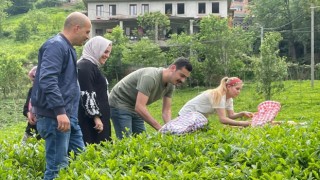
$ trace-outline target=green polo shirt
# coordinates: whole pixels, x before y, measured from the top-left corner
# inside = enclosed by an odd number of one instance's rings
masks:
[[[147,67],[149,68],[143,68],[135,71],[126,76],[113,87],[110,93],[109,99],[109,103],[111,107],[127,110],[131,112],[134,112],[138,91],[149,97],[147,104],[148,105],[158,100],[163,97],[167,97],[171,98],[174,88],[173,84],[169,83],[165,86],[162,81],[163,68]]]

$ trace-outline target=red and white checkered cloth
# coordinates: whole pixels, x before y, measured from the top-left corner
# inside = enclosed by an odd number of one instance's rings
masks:
[[[171,134],[181,135],[187,133],[193,132],[200,129],[204,128],[205,125],[208,124],[208,121],[206,117],[200,113],[198,112],[190,112],[183,115],[182,115],[170,121],[164,125],[162,127],[159,131],[160,132],[166,134],[166,133]]]
[[[258,112],[253,115],[252,122],[251,126],[255,127],[258,126],[263,126],[267,123],[273,121],[274,117],[275,118],[279,111],[281,107],[280,103],[275,101],[264,101],[258,105]]]

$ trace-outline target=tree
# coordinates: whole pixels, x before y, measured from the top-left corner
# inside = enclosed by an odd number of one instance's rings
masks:
[[[8,15],[5,10],[12,5],[12,2],[9,0],[0,0],[0,36],[2,36],[2,23],[7,16]]]
[[[126,47],[127,42],[129,41],[127,37],[125,35],[124,37],[124,32],[122,28],[120,26],[116,26],[118,27],[113,28],[111,33],[105,34],[106,38],[112,41],[112,50],[111,55],[108,60],[105,67],[104,65],[102,70],[106,73],[105,74],[109,81],[113,80],[118,81],[123,77],[124,77],[125,73],[124,74],[125,67],[122,62],[122,53]]]
[[[2,22],[7,16],[8,15],[5,10],[11,6],[12,4],[11,0],[0,0],[0,22]]]
[[[138,16],[137,18],[138,24],[143,30],[150,39],[154,39],[156,41],[159,39],[160,35],[159,31],[160,32],[164,32],[162,31],[167,30],[167,32],[170,28],[170,22],[169,18],[165,15],[158,11],[159,12],[153,12],[147,13],[141,16]]]
[[[195,49],[195,53],[193,53],[199,57],[195,58],[200,62],[204,64],[202,71],[205,77],[204,81],[207,85],[211,86],[213,82],[220,82],[221,76],[240,76],[245,65],[243,61],[247,54],[251,53],[251,45],[253,41],[253,36],[250,32],[246,32],[239,28],[229,28],[227,21],[227,19],[222,19],[213,15],[203,18],[200,22],[200,31],[197,35],[197,41],[192,42],[193,49]]]
[[[31,29],[32,33],[38,33],[39,28],[39,24],[40,25],[46,24],[49,20],[49,18],[45,12],[37,10],[32,10],[27,13],[24,19],[25,22],[27,22]]]
[[[61,13],[58,13],[51,17],[50,18],[52,27],[48,27],[51,28],[51,32],[54,33],[56,33],[60,31],[65,19],[65,13],[59,12]]]
[[[191,55],[190,53],[192,46],[193,38],[195,38],[191,35],[185,34],[186,33],[184,33],[178,34],[172,34],[170,39],[167,41],[169,48],[169,52],[168,50],[167,55],[168,59],[174,59],[178,57],[188,57]]]
[[[28,12],[31,8],[32,10],[33,6],[34,0],[12,0],[13,5],[7,9],[7,13],[11,15],[15,15],[22,14]]]
[[[30,32],[30,28],[28,27],[27,22],[23,21],[21,21],[15,31],[16,39],[15,37],[16,41],[25,42],[28,40],[31,34]]]
[[[250,9],[251,15],[254,23],[259,24],[259,26],[263,28],[265,32],[269,32],[276,31],[281,32],[283,38],[282,45],[284,47],[288,47],[286,52],[291,59],[296,62],[298,57],[303,55],[303,53],[298,53],[299,46],[304,46],[304,51],[306,51],[306,47],[310,40],[310,10],[311,0],[268,0],[269,1],[261,0],[254,0],[251,2]],[[318,22],[320,23],[319,19]]]
[[[189,58],[193,66],[192,76],[189,79],[190,86],[195,86],[204,85],[205,73],[204,75],[203,69],[206,68],[202,65],[205,63],[199,63],[198,56],[197,52],[195,50],[197,45],[199,45],[198,41],[194,35],[190,35],[183,33],[179,34],[172,34],[171,37],[167,42],[169,47],[169,51],[166,53],[167,61],[176,59],[178,57],[185,57]]]
[[[287,65],[285,61],[287,59],[284,57],[279,57],[279,43],[282,39],[281,34],[276,32],[271,33],[267,33],[262,44],[260,48],[261,58],[254,58],[254,73],[257,84],[258,91],[263,94],[266,100],[270,100],[273,93],[283,88],[283,81],[287,76]]]
[[[1,55],[0,62],[0,87],[5,98],[7,97],[9,93],[13,92],[18,91],[20,90],[19,85],[21,85],[21,80],[23,76],[23,72],[21,60],[16,56],[9,56]]]
[[[35,7],[39,9],[42,8],[48,7],[52,7],[61,6],[62,4],[61,0],[39,0],[35,3]]]
[[[156,44],[147,39],[143,39],[138,42],[133,44],[130,44],[123,52],[123,62],[133,64],[141,67],[150,66],[167,66],[164,53],[162,53],[160,47]]]

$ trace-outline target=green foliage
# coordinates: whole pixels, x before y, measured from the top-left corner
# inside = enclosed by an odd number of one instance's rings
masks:
[[[52,31],[50,32],[55,33],[60,32],[63,27],[65,18],[66,18],[66,14],[65,12],[62,12],[58,13],[53,17],[49,20],[51,20],[51,23],[50,23],[52,27],[48,27],[51,28]]]
[[[194,61],[194,54],[193,54],[195,47],[193,42],[198,40],[193,39],[196,36],[185,34],[186,33],[184,33],[178,34],[172,34],[170,39],[167,42],[169,49],[166,53],[166,58],[168,62],[172,61],[178,57],[185,57],[189,58],[193,66],[193,69],[191,77],[188,80],[190,86],[196,86],[203,85],[202,80],[204,79],[202,70],[203,68],[201,63],[198,63],[198,61]]]
[[[77,1],[74,5],[74,8],[79,10],[83,10],[86,9],[85,4],[84,2],[80,1],[78,3]]]
[[[178,57],[188,57],[190,56],[190,52],[192,47],[193,37],[192,35],[184,34],[186,33],[184,33],[178,34],[172,34],[170,39],[167,41],[168,45],[170,48],[168,52],[167,53],[167,57],[170,59],[174,59]]]
[[[10,0],[0,0],[0,25],[7,16],[8,15],[5,10],[12,5],[12,1]]]
[[[22,127],[19,126],[19,122],[25,121],[26,118],[23,116],[22,111],[23,106],[25,101],[25,99],[18,99],[13,97],[14,98],[9,98],[5,99],[1,98],[0,119],[0,128],[2,133],[0,135],[0,141],[6,139],[11,136],[10,140],[11,138],[13,141],[13,137],[17,137],[17,135],[22,137],[22,131],[20,134],[18,133]],[[23,91],[24,95],[23,98],[27,97],[27,91]],[[11,125],[12,126],[18,129],[12,129]],[[23,124],[25,128],[26,123],[23,123]],[[7,131],[7,129],[8,128],[11,130]]]
[[[224,127],[218,124],[212,123],[210,128],[205,132],[198,132],[183,136],[164,136],[153,133],[149,135],[144,134],[133,138],[127,138],[121,141],[116,140],[113,144],[109,143],[105,143],[101,146],[96,147],[92,146],[88,147],[86,152],[71,161],[70,168],[61,171],[57,179],[173,179],[268,179],[272,179],[277,177],[281,179],[304,179],[310,176],[316,178],[319,174],[319,153],[313,153],[319,151],[319,147],[316,140],[318,136],[316,131],[319,126],[318,122],[311,122],[311,128],[301,127],[294,127],[287,125],[275,127],[270,127],[251,129],[253,128],[240,129],[228,127]],[[303,136],[308,141],[300,141]]]
[[[44,155],[44,140],[37,142],[35,138],[34,139],[30,139],[28,143],[24,145],[17,141],[13,141],[12,139],[4,140],[1,142],[0,149],[0,161],[1,165],[0,172],[0,179],[33,179],[37,180],[42,178],[45,166]]]
[[[141,66],[141,67],[146,66],[154,66],[156,67],[161,66],[165,66],[167,62],[164,59],[164,53],[162,53],[160,48],[158,45],[147,39],[142,39],[142,40],[133,44],[130,44],[128,48],[124,49],[123,54],[123,62],[137,65],[138,67]]]
[[[193,67],[191,75],[189,79],[190,79],[191,87],[196,86],[204,86],[208,84],[215,85],[214,82],[209,83],[205,81],[208,79],[208,75],[204,72],[207,68],[206,67],[207,63],[205,63],[199,62],[198,58],[196,57],[191,57],[190,60]],[[217,82],[218,84],[218,81]]]
[[[277,92],[283,88],[283,81],[287,75],[287,65],[285,61],[285,57],[279,57],[278,52],[279,52],[278,45],[282,38],[280,33],[267,33],[260,49],[261,53],[261,59],[256,58],[254,62],[254,72],[257,85],[259,92],[263,93],[266,100],[270,100],[273,93]]]
[[[62,2],[58,0],[39,0],[35,3],[35,7],[39,9],[42,8],[50,7],[54,7],[61,6],[62,4]]]
[[[19,25],[15,31],[16,37],[15,41],[16,39],[16,41],[25,42],[28,40],[31,34],[29,26],[28,26],[27,22],[23,21],[22,20],[19,24]]]
[[[20,96],[21,94],[26,95],[23,93],[26,88],[26,85],[30,82],[26,78],[26,72],[30,66],[34,66],[37,62],[38,50],[43,43],[50,37],[56,34],[61,31],[65,17],[72,11],[70,10],[61,9],[55,8],[47,8],[45,9],[37,10],[33,10],[24,15],[14,16],[9,17],[3,22],[1,21],[4,33],[6,33],[6,36],[2,37],[0,43],[0,53],[1,61],[10,61],[5,59],[10,59],[11,63],[18,61],[19,64],[23,67],[15,69],[20,72],[13,74],[10,74],[11,78],[14,77],[12,83],[17,83],[18,80],[20,90],[14,88],[10,88],[9,92],[17,93],[16,95]],[[8,78],[3,76],[4,72],[1,73],[1,78]],[[1,89],[3,93],[8,90]],[[0,82],[3,84],[5,82]]]
[[[289,62],[287,63],[288,71],[288,78],[290,79],[294,79],[305,80],[310,79],[311,69],[311,65],[303,64],[293,63]],[[314,68],[315,72],[315,76],[317,80],[319,76],[320,78],[320,63],[316,63]]]
[[[31,9],[33,9],[33,4],[35,0],[12,0],[13,5],[6,10],[8,14],[12,15],[16,15],[25,13],[29,11]]]
[[[251,49],[250,46],[254,40],[253,36],[250,32],[246,32],[241,29],[235,28],[230,29],[228,26],[227,19],[222,19],[216,16],[210,15],[210,16],[203,18],[200,23],[200,33],[197,34],[197,41],[192,44],[195,50],[197,56],[196,58],[199,62],[204,64],[202,70],[204,79],[204,83],[207,85],[212,86],[212,82],[219,82],[222,76],[239,76],[242,72],[244,65],[245,67],[244,61],[247,54],[250,54]]]
[[[6,13],[5,9],[11,6],[12,4],[13,3],[9,0],[0,0],[0,38],[4,36],[4,34],[2,24],[3,20],[5,20],[5,18],[6,18],[8,14]]]
[[[279,101],[282,106],[281,110],[275,120],[306,122],[305,126],[284,124],[279,126],[267,126],[259,128],[237,128],[222,125],[218,120],[216,115],[210,116],[208,129],[181,136],[167,135],[161,135],[148,125],[146,127],[148,132],[134,137],[126,138],[120,141],[114,138],[112,143],[107,142],[100,145],[91,145],[87,147],[85,152],[77,156],[70,154],[71,161],[68,168],[60,171],[58,179],[182,179],[319,179],[320,159],[319,133],[320,124],[317,120],[320,98],[319,94],[320,86],[316,86],[312,89],[309,81],[285,81],[285,90],[273,96],[273,100]],[[20,141],[25,129],[26,122],[8,121],[4,122],[0,119],[2,125],[7,123],[12,125],[1,126],[0,143],[0,179],[42,179],[45,167],[44,152],[44,142],[30,139],[27,145],[21,145]],[[246,110],[255,112],[257,105],[264,100],[255,90],[255,84],[246,81],[239,97],[234,100],[236,112]],[[184,103],[204,90],[206,88],[193,88],[191,89],[176,90],[173,97],[173,105],[172,112],[174,118]],[[152,115],[161,122],[161,102],[157,101],[148,107]],[[24,100],[18,101],[1,100],[2,108],[7,108],[3,113],[10,109],[11,103],[15,103],[21,108]],[[13,114],[1,114],[1,117],[11,118]],[[22,120],[22,113],[18,112]],[[315,84],[320,83],[316,80]]]
[[[147,13],[143,15],[140,15],[137,17],[138,25],[143,28],[143,29],[148,37],[155,40],[159,39],[159,33],[158,34],[157,38],[156,36],[156,32],[162,32],[164,30],[169,30],[170,28],[170,22],[169,18],[165,15],[158,11],[159,12],[153,12]]]
[[[283,36],[282,47],[287,46],[287,49],[283,52],[285,56],[289,57],[294,62],[298,61],[297,57],[302,57],[308,52],[304,52],[304,54],[300,53],[296,49],[302,51],[310,48],[306,45],[310,43],[310,31],[305,31],[305,29],[310,29],[310,12],[311,0],[284,0],[286,1],[272,0],[267,1],[261,0],[253,0],[251,3],[250,10],[253,21],[253,24],[257,23],[261,26],[267,31],[276,31],[281,32],[282,38]],[[315,18],[315,25],[320,23],[319,19]],[[317,40],[315,40],[316,44],[314,45],[317,47],[320,45]],[[315,32],[315,37],[319,37],[319,32]],[[315,8],[316,12],[320,12],[318,8]]]
[[[74,11],[73,9],[49,8],[45,8],[43,9],[39,9],[31,10],[27,13],[22,15],[8,17],[6,21],[2,22],[4,32],[14,32],[18,27],[21,21],[23,21],[27,23],[32,33],[28,42],[30,43],[41,44],[47,39],[52,36],[60,32],[63,27],[63,24],[66,17],[70,12]],[[10,39],[13,37],[11,36],[8,38]]]
[[[22,64],[20,60],[17,56],[2,56],[0,60],[0,87],[4,97],[7,97],[9,93],[16,92],[17,92],[21,89],[19,88],[22,83],[23,71]]]
[[[129,40],[126,36],[124,36],[123,30],[120,26],[116,26],[118,27],[113,28],[112,33],[106,34],[105,37],[110,40],[112,41],[112,50],[111,55],[108,60],[105,66],[103,66],[103,70],[105,73],[109,81],[109,83],[111,83],[110,81],[118,82],[121,78],[125,76],[124,71],[126,67],[122,62],[122,58],[123,58],[122,52],[126,49],[126,45]]]
[[[5,22],[1,22],[3,25],[3,32],[6,33],[6,37],[2,37],[0,43],[0,54],[8,57],[19,52],[18,55],[20,60],[24,67],[29,67],[29,64],[33,65],[37,63],[38,50],[43,43],[50,37],[56,34],[61,31],[65,17],[72,11],[70,10],[61,9],[55,8],[48,8],[44,9],[38,10],[33,10],[24,15],[12,16],[8,18]]]
[[[23,21],[30,25],[32,33],[39,33],[39,26],[47,24],[50,18],[48,16],[44,11],[34,10],[33,11],[29,11],[25,16]]]

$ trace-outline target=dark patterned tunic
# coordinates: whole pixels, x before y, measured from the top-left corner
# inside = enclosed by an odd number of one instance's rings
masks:
[[[88,60],[82,60],[77,63],[78,71],[78,78],[80,86],[81,92],[81,97],[80,99],[78,116],[79,122],[83,135],[84,142],[90,144],[95,143],[99,143],[106,140],[111,140],[110,108],[108,102],[107,87],[107,83],[106,79],[101,72],[97,66]],[[97,130],[93,128],[95,126],[94,119],[95,116],[99,116],[103,124],[103,131],[99,134]]]

